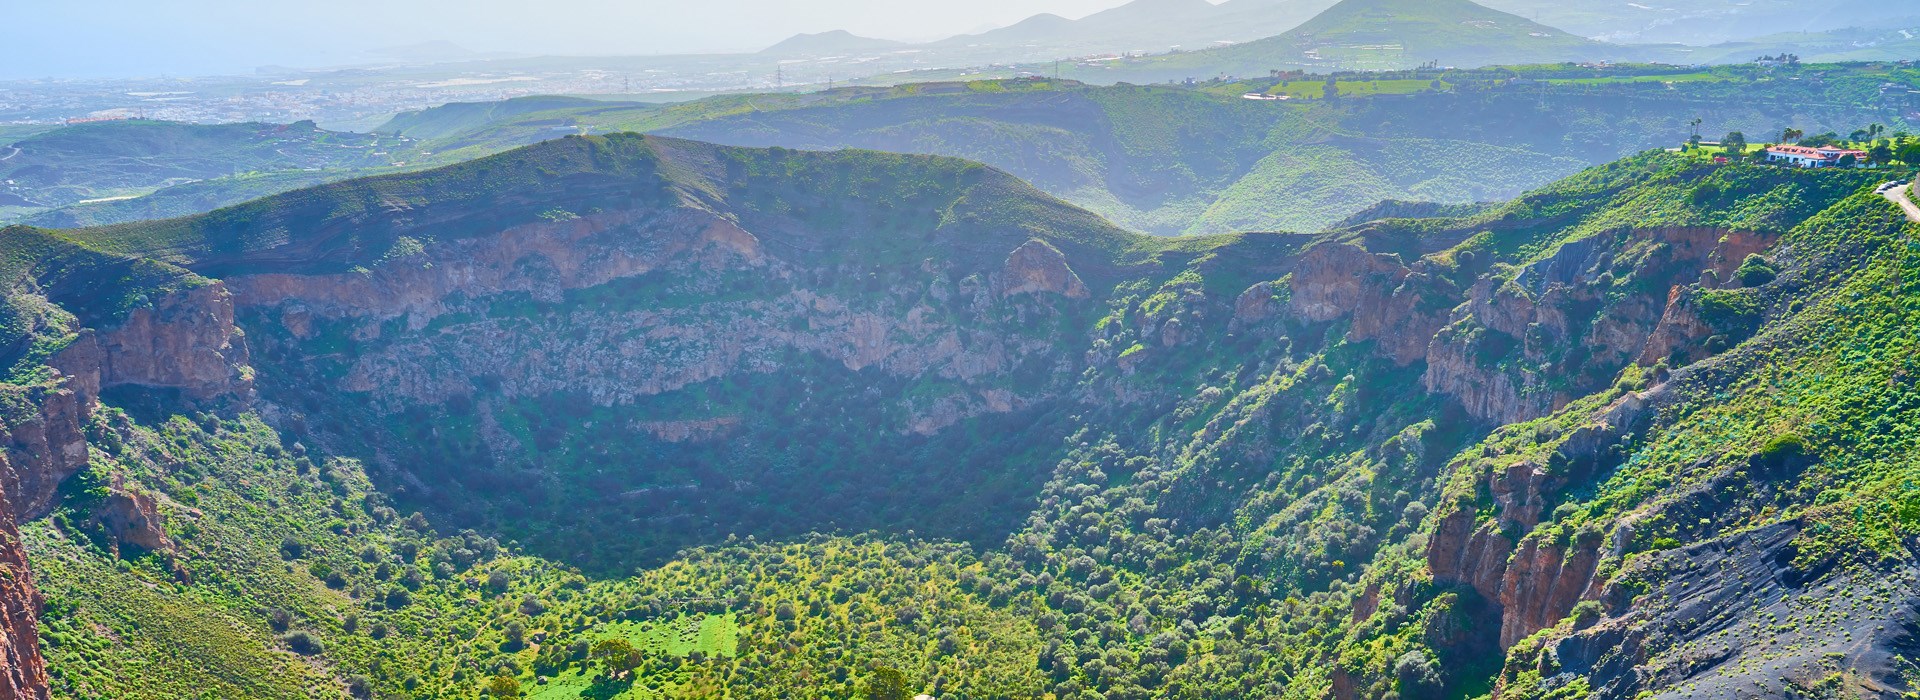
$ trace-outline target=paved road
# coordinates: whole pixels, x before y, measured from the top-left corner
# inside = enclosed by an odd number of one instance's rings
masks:
[[[1884,193],[1885,197],[1901,207],[1911,222],[1920,223],[1920,205],[1916,205],[1909,194],[1911,187],[1907,186],[1892,188]]]

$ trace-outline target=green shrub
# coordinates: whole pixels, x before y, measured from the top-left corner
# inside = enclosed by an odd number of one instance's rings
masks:
[[[1576,604],[1572,610],[1570,616],[1573,621],[1573,626],[1575,630],[1585,629],[1598,622],[1604,615],[1603,607],[1598,601],[1586,600]]]
[[[1805,459],[1811,452],[1811,448],[1804,438],[1794,433],[1785,433],[1771,438],[1753,455],[1754,461],[1768,466],[1777,467]]]
[[[1777,277],[1777,271],[1763,258],[1756,254],[1750,254],[1735,272],[1735,277],[1744,287],[1754,287],[1764,285]]]
[[[1743,339],[1752,333],[1761,320],[1761,310],[1757,301],[1752,294],[1737,290],[1702,290],[1697,297],[1701,318],[1720,335]]]
[[[315,636],[304,630],[297,630],[285,634],[282,639],[289,649],[300,655],[312,656],[324,653],[324,644]]]

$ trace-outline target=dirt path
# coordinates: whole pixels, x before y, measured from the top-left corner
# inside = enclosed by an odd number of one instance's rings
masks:
[[[1885,197],[1902,208],[1909,220],[1915,223],[1920,223],[1920,205],[1916,205],[1909,192],[1914,188],[1910,185],[1891,189],[1884,193]]]

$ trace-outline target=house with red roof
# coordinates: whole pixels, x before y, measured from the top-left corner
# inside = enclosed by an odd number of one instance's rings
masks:
[[[1784,162],[1800,167],[1814,168],[1838,166],[1842,160],[1848,156],[1852,156],[1852,163],[1863,164],[1868,160],[1868,154],[1864,151],[1829,146],[1817,147],[1807,147],[1791,145],[1778,145],[1766,149],[1767,159],[1771,162]]]

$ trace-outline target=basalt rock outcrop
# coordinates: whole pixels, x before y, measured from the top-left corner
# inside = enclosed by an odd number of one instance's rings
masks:
[[[1525,660],[1552,683],[1585,677],[1599,698],[1637,698],[1661,688],[1659,697],[1731,697],[1818,696],[1814,689],[1824,684],[1843,697],[1899,698],[1912,691],[1911,653],[1920,643],[1920,605],[1910,593],[1920,582],[1920,569],[1905,564],[1838,577],[1818,577],[1795,565],[1794,539],[1802,533],[1798,523],[1787,522],[1637,559],[1600,596],[1610,607],[1608,619],[1591,628],[1572,631]],[[1632,582],[1647,589],[1635,596],[1620,582]],[[1853,670],[1836,675],[1836,666]]]
[[[1397,256],[1373,253],[1351,244],[1326,243],[1309,249],[1299,258],[1289,289],[1289,305],[1295,316],[1311,323],[1350,317],[1349,338],[1358,341],[1375,341],[1379,353],[1404,366],[1427,358],[1429,341],[1447,323],[1447,312],[1458,300],[1459,292],[1450,281],[1431,273],[1423,260],[1410,267],[1402,265]]]
[[[89,462],[85,432],[103,390],[124,385],[179,392],[192,401],[248,400],[252,390],[248,348],[234,320],[234,303],[222,284],[215,282],[159,298],[152,307],[135,309],[124,319],[102,329],[81,328],[68,346],[48,360],[55,376],[42,384],[4,389],[13,395],[3,420],[8,467],[0,470],[0,478],[11,495],[15,516],[25,520],[45,515],[54,506],[58,485]]]

